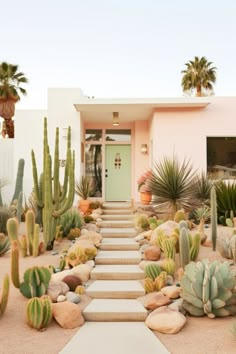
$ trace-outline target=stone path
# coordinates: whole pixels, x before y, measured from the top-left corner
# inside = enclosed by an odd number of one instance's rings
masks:
[[[60,353],[64,354],[68,353],[91,354],[137,354],[168,354],[167,350],[143,322],[144,322],[148,314],[146,310],[136,298],[145,295],[145,291],[140,280],[144,278],[144,273],[138,266],[141,260],[138,243],[133,238],[136,234],[132,218],[132,211],[130,203],[104,203],[103,208],[102,220],[99,224],[103,238],[101,248],[95,259],[96,266],[91,273],[91,277],[94,281],[87,289],[86,293],[93,299],[83,312],[86,323]]]

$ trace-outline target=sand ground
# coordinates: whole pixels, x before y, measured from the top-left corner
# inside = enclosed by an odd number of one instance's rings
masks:
[[[25,308],[27,301],[21,293],[11,285],[9,301],[5,314],[0,319],[0,354],[57,354],[67,343],[79,329],[70,330],[61,328],[54,320],[46,330],[42,332],[29,328],[25,322]],[[171,335],[155,333],[160,340],[172,354],[227,354],[236,353],[236,339],[230,331],[234,319],[232,317],[212,319],[206,317],[196,318],[188,316],[186,326],[177,334]],[[36,258],[30,257],[20,259],[20,268],[21,278],[23,278],[24,270],[33,265],[58,265],[59,261],[59,255],[52,255],[52,252],[48,252]],[[0,258],[0,285],[5,273],[10,273],[10,256],[7,254]],[[219,251],[213,252],[209,247],[201,247],[199,259],[208,258],[212,260],[221,258]],[[219,227],[219,237],[226,237],[233,232],[228,228]],[[58,249],[59,252],[66,247],[68,241],[63,241],[61,244],[55,245],[54,249]],[[79,306],[84,307],[90,300],[85,294]],[[78,354],[83,354],[83,348],[78,348]],[[96,354],[102,354],[98,350]]]

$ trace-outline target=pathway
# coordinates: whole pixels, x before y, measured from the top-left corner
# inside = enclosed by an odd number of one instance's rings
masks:
[[[137,297],[145,295],[145,291],[140,281],[144,277],[144,273],[138,266],[141,260],[141,256],[138,243],[133,238],[136,234],[133,222],[131,205],[128,203],[104,203],[102,217],[103,221],[99,223],[100,231],[103,238],[99,252],[95,259],[96,266],[91,273],[91,277],[94,281],[87,289],[86,293],[93,299],[83,312],[86,323],[65,347],[60,353],[81,354],[127,354],[165,354],[169,353],[154,334],[147,327],[144,322],[148,314],[146,310],[138,300],[137,302]]]

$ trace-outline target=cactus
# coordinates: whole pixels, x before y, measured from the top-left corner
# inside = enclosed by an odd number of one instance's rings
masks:
[[[146,293],[149,293],[154,291],[154,281],[150,278],[145,278],[144,282],[144,286]]]
[[[35,297],[29,300],[26,307],[26,313],[27,323],[29,326],[38,330],[42,330],[46,328],[50,322],[52,318],[52,306],[50,298],[47,296],[42,296],[44,297],[40,298]]]
[[[27,255],[28,248],[27,241],[27,237],[24,235],[23,235],[19,237],[19,241],[20,249],[22,257],[26,257]]]
[[[11,278],[13,285],[17,288],[21,287],[20,286],[19,271],[19,250],[18,241],[14,240],[11,243]]]
[[[4,234],[7,234],[7,222],[13,215],[10,208],[2,206],[0,206],[0,232]]]
[[[171,258],[171,259],[175,260],[176,246],[176,239],[174,238],[166,238],[163,242],[163,249],[165,258]]]
[[[233,259],[235,264],[236,262],[236,234],[233,234],[231,238],[229,239],[223,239],[222,242],[220,252],[222,256],[226,258]]]
[[[180,209],[182,210],[178,210],[175,214],[174,216],[174,220],[177,224],[178,223],[183,220],[186,220],[186,215],[184,211],[185,210]]]
[[[45,294],[47,290],[51,276],[51,274],[48,268],[44,267],[39,267],[35,266],[26,270],[24,274],[24,282],[20,284],[20,290],[23,295],[28,298],[37,297],[39,297]]]
[[[163,260],[161,268],[169,275],[174,276],[176,265],[174,260],[170,258],[168,260],[168,258]]]
[[[217,232],[217,210],[216,193],[215,186],[213,185],[211,189],[211,235],[212,241],[213,251],[216,251]]]
[[[39,254],[39,226],[38,224],[35,224],[34,229],[33,243],[33,247],[31,248],[33,248],[32,252],[34,257],[37,257]]]
[[[157,264],[151,263],[146,266],[144,272],[145,270],[145,275],[147,278],[151,278],[154,281],[157,276],[161,273],[161,269]]]
[[[182,289],[180,295],[184,299],[183,304],[184,309],[192,315],[195,316],[203,316],[206,314],[209,318],[213,318],[217,316],[222,317],[236,314],[236,293],[233,291],[236,284],[236,280],[234,275],[231,271],[228,262],[220,263],[218,260],[211,263],[207,260],[203,260],[202,262],[192,263],[188,264],[185,268],[185,273],[181,280],[181,285]]]
[[[23,198],[23,194],[24,193],[20,192],[18,197],[17,204],[16,216],[18,220],[19,224],[21,222],[22,208]]]
[[[192,261],[196,261],[197,258],[199,253],[201,241],[201,237],[199,233],[196,234],[192,236],[191,235],[192,242],[190,250],[190,260]]]
[[[12,199],[12,203],[14,200],[18,200],[20,193],[22,193],[23,188],[23,184],[24,166],[25,162],[24,159],[20,159],[18,163],[17,176],[16,178],[15,189]]]
[[[33,241],[34,235],[35,219],[35,215],[33,211],[34,210],[29,209],[26,213],[25,217],[26,227],[26,234],[28,242],[29,254],[30,255],[34,254],[33,253]]]
[[[74,228],[73,230],[72,228],[67,236],[67,239],[70,240],[74,240],[74,239],[79,237],[81,232],[80,233],[80,229],[78,228]]]
[[[3,280],[2,293],[0,299],[0,316],[3,315],[6,309],[8,301],[10,285],[9,278],[8,274],[6,274]]]
[[[188,225],[187,221],[183,220],[182,219],[179,223],[179,230],[180,232],[182,228],[188,229]]]
[[[74,172],[75,158],[74,153],[71,152],[71,128],[68,129],[67,144],[67,150],[65,171],[63,188],[61,189],[59,179],[59,128],[56,129],[56,133],[54,155],[54,170],[52,175],[52,165],[47,133],[47,120],[45,117],[44,122],[44,136],[43,159],[43,164],[42,183],[43,187],[40,194],[40,188],[36,163],[34,152],[32,150],[32,162],[34,185],[35,196],[37,204],[40,208],[43,208],[43,224],[44,242],[47,250],[52,249],[56,233],[56,228],[58,224],[58,218],[66,212],[72,205],[74,197],[74,187],[75,183]],[[67,190],[69,185],[69,191]]]
[[[0,233],[0,256],[4,255],[10,248],[10,242],[8,236],[4,235],[6,234]]]
[[[17,241],[18,244],[18,221],[14,218],[10,218],[9,220],[8,218],[7,225],[7,232],[11,242],[16,241]]]
[[[84,286],[80,285],[78,285],[75,290],[75,293],[81,295],[85,294],[86,290]]]
[[[183,226],[180,230],[179,243],[179,247],[180,263],[180,267],[184,268],[190,261],[190,250],[189,237],[187,229],[184,227]]]
[[[68,265],[73,267],[79,264],[87,262],[88,260],[92,260],[96,255],[97,254],[97,250],[95,246],[93,248],[92,246],[90,247],[85,248],[79,245],[75,245],[75,246],[68,254],[66,258],[67,263]]]
[[[155,292],[153,291],[158,291],[166,285],[166,281],[167,273],[164,271],[162,271],[154,280],[150,278],[145,278],[144,282],[144,286],[146,293]]]

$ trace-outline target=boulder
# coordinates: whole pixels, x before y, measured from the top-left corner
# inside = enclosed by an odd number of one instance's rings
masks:
[[[47,291],[47,295],[51,298],[52,302],[57,302],[58,296],[61,295],[65,295],[69,290],[69,288],[67,284],[62,281],[58,280],[54,281],[55,280],[51,280],[48,287]]]
[[[71,291],[70,291],[66,293],[66,300],[72,303],[78,304],[81,300],[81,299],[80,295],[75,293]]]
[[[62,281],[67,284],[71,292],[72,291],[76,291],[74,290],[78,287],[77,286],[82,284],[82,283],[81,279],[77,276],[73,274],[69,275],[66,275],[68,276],[64,277]]]
[[[145,308],[149,310],[154,310],[159,307],[169,305],[171,302],[171,300],[160,292],[152,292],[154,293],[150,293],[145,296],[144,305]]]
[[[94,245],[97,246],[101,243],[102,239],[102,237],[99,233],[91,231],[88,231],[87,233],[81,236],[80,236],[79,240],[81,240],[85,239],[93,242]]]
[[[170,236],[172,235],[175,228],[178,228],[178,223],[175,222],[171,220],[169,220],[158,226],[157,228],[153,230],[151,235],[150,242],[151,244],[155,245],[155,241],[157,237],[158,231],[163,231],[165,235]]]
[[[183,307],[183,300],[184,299],[180,298],[176,300],[171,303],[168,307],[170,309],[174,311],[178,311],[182,313],[183,314],[187,313],[186,312],[186,311]]]
[[[147,248],[144,251],[144,259],[147,260],[156,261],[160,259],[161,255],[161,251],[159,247],[157,246],[151,246]]]
[[[64,295],[59,295],[57,299],[57,302],[61,302],[66,301],[66,296]]]
[[[76,328],[83,325],[84,323],[84,318],[83,318],[81,310],[79,306],[71,302],[67,301],[63,302],[52,304],[52,310],[53,316],[57,323],[63,328],[67,329],[71,329]]]
[[[72,269],[72,274],[73,274],[79,277],[83,283],[89,280],[90,276],[90,273],[92,269],[90,265],[85,264],[82,264],[78,265],[73,268]]]
[[[181,289],[182,288],[175,285],[170,285],[172,286],[167,286],[162,288],[161,291],[164,295],[171,299],[175,299],[179,298]]]
[[[179,332],[184,326],[186,322],[186,319],[184,315],[179,312],[171,310],[167,306],[163,306],[163,307],[158,308],[150,313],[147,318],[145,322],[148,327],[153,330],[163,333],[170,334],[174,334]]]
[[[60,272],[54,273],[51,275],[51,281],[58,281],[58,280],[62,281],[62,280],[65,276],[73,274],[72,269],[67,269],[69,270],[64,270]]]

